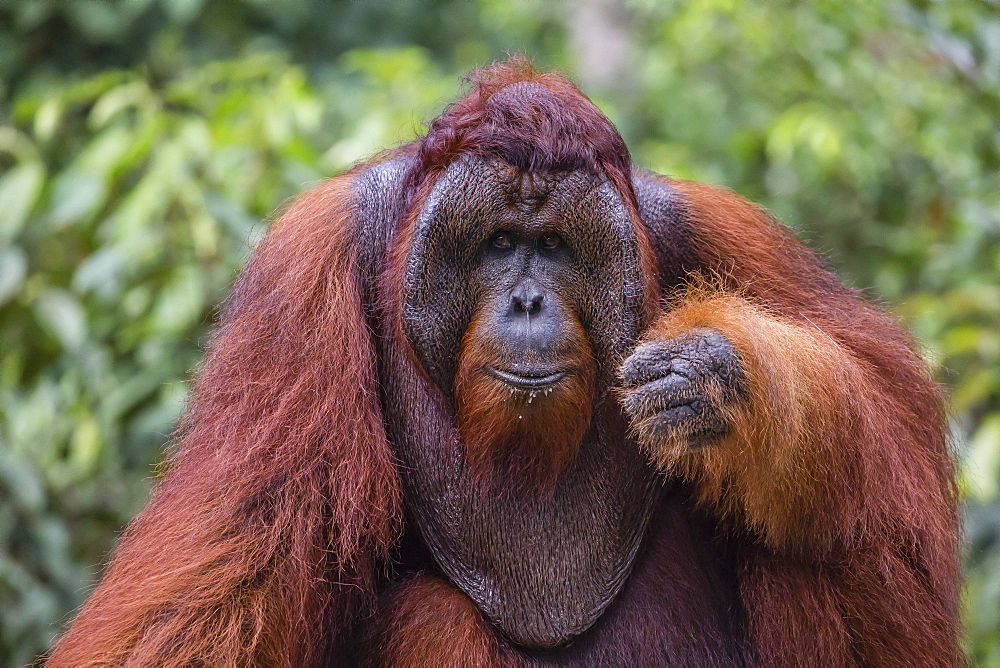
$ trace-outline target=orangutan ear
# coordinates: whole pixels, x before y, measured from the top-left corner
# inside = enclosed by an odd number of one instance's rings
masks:
[[[382,182],[381,200],[371,198],[381,184],[364,172],[331,180],[299,198],[273,226],[238,281],[213,338],[166,474],[149,505],[127,530],[102,581],[52,655],[50,666],[153,665],[168,655],[175,665],[314,665],[336,650],[353,618],[372,600],[375,572],[400,533],[401,493],[398,475],[383,426],[376,377],[376,357],[367,323],[358,238],[387,221],[371,220],[395,196],[390,183]]]

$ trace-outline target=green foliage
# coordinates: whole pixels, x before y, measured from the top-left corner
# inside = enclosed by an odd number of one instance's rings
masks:
[[[988,2],[809,3],[775,2],[624,3],[535,3],[494,0],[402,3],[137,0],[30,1],[0,6],[0,663],[24,664],[43,650],[95,579],[117,532],[143,506],[220,302],[273,212],[306,187],[379,150],[411,138],[459,89],[459,74],[509,51],[524,50],[540,64],[570,70],[619,125],[640,164],[672,174],[727,185],[769,206],[828,256],[845,280],[889,301],[918,336],[952,392],[954,425],[969,503],[967,616],[970,652],[982,664],[1000,665],[1000,211],[1000,13]]]

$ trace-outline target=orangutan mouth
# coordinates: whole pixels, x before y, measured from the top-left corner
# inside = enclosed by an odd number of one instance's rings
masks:
[[[521,390],[534,392],[549,389],[558,383],[567,375],[567,371],[560,371],[552,373],[538,373],[530,372],[523,374],[509,372],[490,367],[489,371],[497,378],[513,388]]]

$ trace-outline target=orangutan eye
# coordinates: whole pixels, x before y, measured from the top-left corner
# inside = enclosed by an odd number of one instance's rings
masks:
[[[562,242],[561,238],[555,234],[546,234],[541,237],[540,243],[542,248],[550,251],[559,248]]]
[[[508,250],[513,247],[513,243],[509,234],[504,232],[501,232],[494,235],[492,239],[492,243],[493,247],[503,250]]]

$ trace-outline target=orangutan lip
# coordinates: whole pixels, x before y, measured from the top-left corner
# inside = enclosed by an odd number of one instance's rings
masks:
[[[565,377],[567,372],[562,371],[542,376],[527,376],[499,370],[491,367],[490,372],[496,377],[514,388],[533,391],[542,390],[554,385]]]

